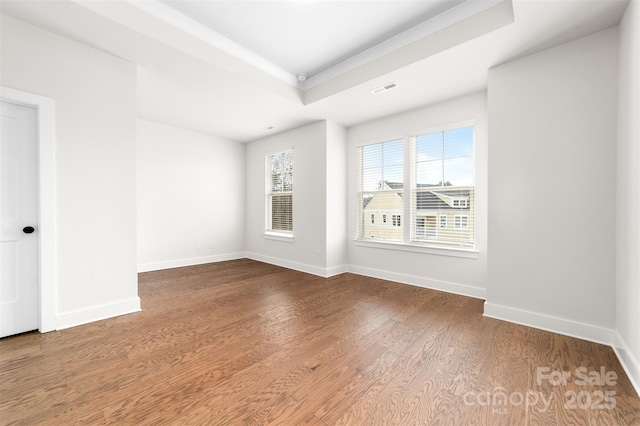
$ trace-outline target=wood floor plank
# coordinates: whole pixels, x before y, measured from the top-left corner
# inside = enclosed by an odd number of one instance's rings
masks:
[[[348,273],[326,279],[246,259],[225,262],[139,274],[139,287],[143,311],[48,334],[31,333],[0,339],[0,425],[137,425],[341,425],[428,425],[439,424],[492,425],[561,425],[640,425],[640,400],[610,347],[483,317],[483,301]],[[584,384],[574,381],[578,367],[588,372],[613,371],[619,376],[615,384]],[[540,369],[551,372],[571,371],[574,380],[559,385],[538,377]],[[599,394],[608,392],[615,407],[602,407],[596,403]],[[570,403],[573,394],[581,398],[573,408]]]

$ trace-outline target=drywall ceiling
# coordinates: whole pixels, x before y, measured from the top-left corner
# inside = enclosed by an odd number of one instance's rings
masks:
[[[329,119],[348,126],[486,88],[487,69],[497,64],[560,44],[618,24],[627,4],[626,0],[590,0],[438,1],[269,1],[123,1],[19,1],[3,0],[0,4],[2,13],[80,42],[138,64],[138,113],[141,118],[186,128],[241,142],[247,142],[321,119]],[[397,89],[373,96],[370,90],[392,81],[397,82]],[[290,33],[309,47],[300,54],[300,44],[279,41]],[[309,79],[301,84],[293,73],[309,72]],[[389,16],[384,28],[379,23],[385,15]],[[244,26],[241,31],[231,31],[235,26]]]
[[[208,2],[188,0],[165,0],[165,4],[188,17],[253,52],[292,75],[303,73],[313,76],[385,41],[460,4],[463,0],[402,1],[268,1],[222,1]]]

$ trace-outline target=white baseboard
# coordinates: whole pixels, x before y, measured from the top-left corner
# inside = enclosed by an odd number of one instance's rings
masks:
[[[613,348],[626,373],[630,380],[638,395],[640,395],[640,364],[639,360],[635,358],[633,354],[629,349],[626,343],[616,331]]]
[[[348,264],[347,271],[355,274],[377,278],[441,291],[447,292],[480,299],[486,299],[486,289],[470,286],[463,284],[449,282],[411,275],[398,273],[351,265]]]
[[[342,266],[326,268],[301,263],[279,258],[264,255],[256,253],[248,252],[246,254],[246,258],[287,268],[326,278],[346,272],[346,267]]]
[[[60,330],[89,323],[131,313],[141,311],[141,306],[139,297],[132,298],[112,303],[96,306],[60,314],[56,315],[56,329]]]
[[[542,314],[485,302],[484,307],[484,316],[532,327],[585,340],[607,345],[612,346],[614,339],[614,330],[588,324]]]
[[[164,261],[139,264],[137,268],[139,273],[189,266],[218,262],[223,261],[240,259],[246,257],[244,252],[240,252],[238,253],[234,253],[215,255],[192,258],[181,259]]]
[[[346,265],[342,265],[340,266],[326,268],[324,277],[327,278],[345,273],[346,271],[347,273],[347,267]]]

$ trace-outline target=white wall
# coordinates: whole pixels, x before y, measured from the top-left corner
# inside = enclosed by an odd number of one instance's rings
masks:
[[[610,344],[615,323],[615,242],[617,99],[617,29],[613,28],[491,69],[488,82],[489,128],[489,236],[488,291],[484,314]]]
[[[326,265],[329,275],[344,272],[346,263],[347,207],[347,189],[345,185],[347,178],[346,147],[347,132],[342,126],[327,120],[326,155],[327,160],[326,181]]]
[[[487,261],[487,231],[486,224],[487,188],[486,99],[485,92],[479,92],[444,102],[361,124],[348,129],[348,178],[347,183],[348,205],[347,234],[348,258],[349,270],[357,273],[483,298],[486,293]],[[357,146],[364,143],[389,140],[394,138],[407,137],[468,120],[476,120],[476,242],[477,258],[467,258],[360,246],[355,243],[357,210],[356,201],[356,164]]]
[[[138,271],[146,271],[225,260],[244,257],[244,230],[245,200],[244,145],[195,132],[139,119],[137,131],[137,201]]]
[[[617,238],[616,251],[617,255],[616,276],[617,289],[616,318],[617,340],[615,344],[616,350],[636,388],[640,393],[640,204],[640,54],[640,2],[632,0],[629,5],[621,22],[619,31],[620,47],[618,122],[617,183]]]
[[[336,272],[340,260],[334,258],[334,250],[339,249],[334,230],[327,234],[327,223],[340,216],[326,210],[328,205],[339,206],[341,202],[339,192],[328,197],[327,161],[329,157],[339,160],[340,154],[336,149],[340,142],[340,131],[335,124],[329,125],[327,121],[320,121],[303,127],[262,139],[248,144],[246,150],[246,210],[246,245],[247,257],[326,277]],[[267,154],[293,148],[294,173],[293,220],[293,240],[275,240],[264,235],[265,227],[265,158]],[[328,263],[328,238],[331,244],[332,258]],[[328,138],[328,126],[332,129]]]
[[[135,148],[136,126],[136,67],[132,64],[46,31],[42,30],[2,15],[1,30],[1,85],[55,99],[55,128],[57,236],[57,285],[56,328],[62,328],[138,310],[141,304],[137,295],[136,250]]]

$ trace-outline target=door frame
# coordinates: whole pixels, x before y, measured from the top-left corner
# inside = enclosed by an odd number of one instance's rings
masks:
[[[43,333],[56,330],[56,295],[57,283],[56,240],[55,151],[54,99],[3,86],[0,86],[0,100],[35,108],[37,113],[36,121],[37,125],[37,142],[38,200],[39,272],[39,331]]]

